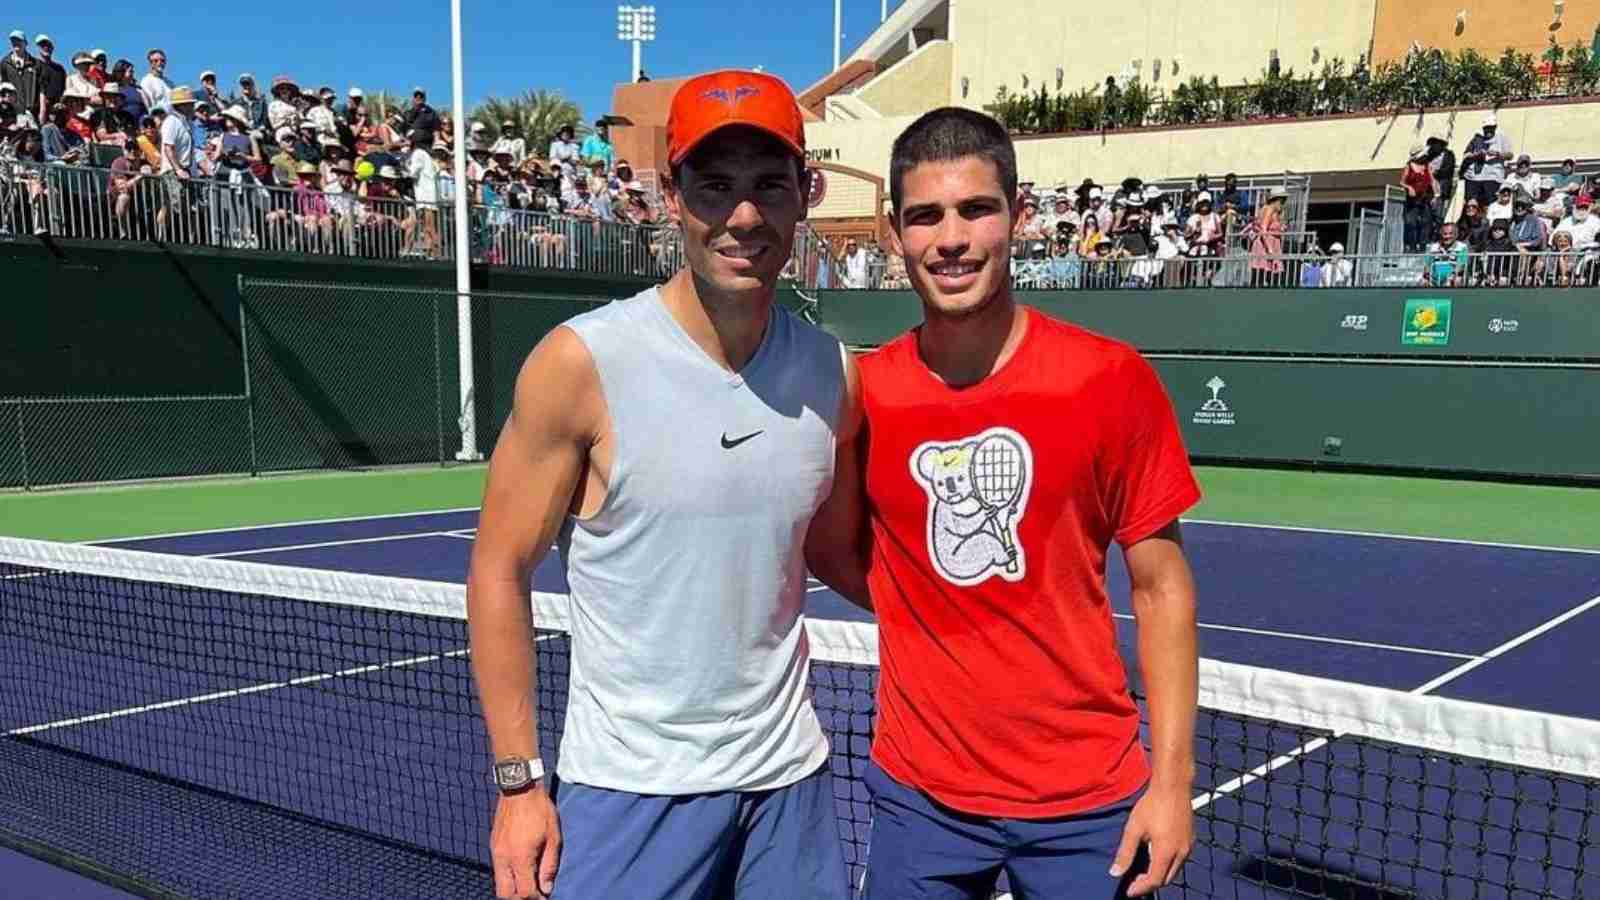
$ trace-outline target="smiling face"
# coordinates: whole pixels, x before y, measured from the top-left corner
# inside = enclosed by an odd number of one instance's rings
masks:
[[[790,256],[797,224],[806,216],[804,188],[795,155],[777,140],[756,129],[735,126],[719,130],[703,140],[679,167],[663,193],[669,210],[682,220],[685,258],[697,281],[719,295],[732,296],[770,291]]]
[[[978,312],[1008,291],[1010,238],[1013,229],[1012,212],[996,164],[980,156],[966,156],[955,160],[922,162],[905,173],[901,186],[901,208],[894,221],[895,250],[904,258],[906,271],[929,313],[957,319]]]

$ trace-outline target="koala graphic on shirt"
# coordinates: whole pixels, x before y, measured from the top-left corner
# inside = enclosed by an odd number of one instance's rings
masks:
[[[1025,575],[1025,555],[1016,533],[1031,489],[1033,465],[1030,445],[1017,432],[1006,428],[991,428],[982,433],[949,441],[929,441],[918,446],[911,455],[910,469],[928,497],[928,554],[939,575],[956,585],[973,586],[996,574],[1008,581],[1020,581]]]

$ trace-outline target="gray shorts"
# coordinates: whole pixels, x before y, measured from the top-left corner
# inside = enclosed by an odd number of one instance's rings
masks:
[[[164,187],[168,205],[173,208],[180,208],[185,205],[185,198],[184,183],[175,172],[168,172],[161,175],[161,179]]]

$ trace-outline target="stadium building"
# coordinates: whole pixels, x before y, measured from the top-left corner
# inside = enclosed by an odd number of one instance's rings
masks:
[[[894,137],[920,113],[945,104],[992,110],[1001,95],[1039,94],[1069,106],[1076,97],[1103,96],[1108,77],[1125,93],[1135,83],[1152,102],[1143,125],[1074,130],[1016,129],[1020,176],[1041,191],[1089,180],[1112,186],[1131,176],[1167,186],[1191,183],[1197,174],[1237,173],[1242,184],[1284,183],[1295,192],[1295,219],[1327,245],[1336,240],[1356,248],[1365,236],[1361,225],[1393,212],[1399,174],[1412,147],[1439,136],[1460,156],[1485,114],[1493,111],[1516,151],[1532,155],[1536,171],[1551,172],[1568,156],[1583,164],[1600,154],[1594,146],[1600,101],[1563,95],[1559,68],[1545,57],[1553,41],[1565,47],[1596,42],[1600,8],[1592,4],[1471,0],[1235,0],[1207,5],[1135,0],[1112,4],[1073,4],[1050,0],[905,0],[835,71],[801,91],[812,163],[824,172],[811,217],[819,232],[834,238],[882,236],[889,152]],[[1494,67],[1508,48],[1531,56],[1542,72],[1536,100],[1428,106],[1402,92],[1381,110],[1240,112],[1231,121],[1175,122],[1162,108],[1182,99],[1178,86],[1214,78],[1221,90],[1265,82],[1269,72],[1296,79],[1380,68],[1423,48],[1456,54],[1475,49]],[[666,109],[678,79],[617,86],[613,109],[634,123],[614,134],[620,155],[651,171],[664,167]]]

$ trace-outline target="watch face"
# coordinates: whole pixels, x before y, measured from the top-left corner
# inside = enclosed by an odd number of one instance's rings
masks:
[[[529,779],[529,767],[527,762],[522,760],[507,760],[496,764],[495,769],[497,783],[502,786],[519,786],[526,783]]]

